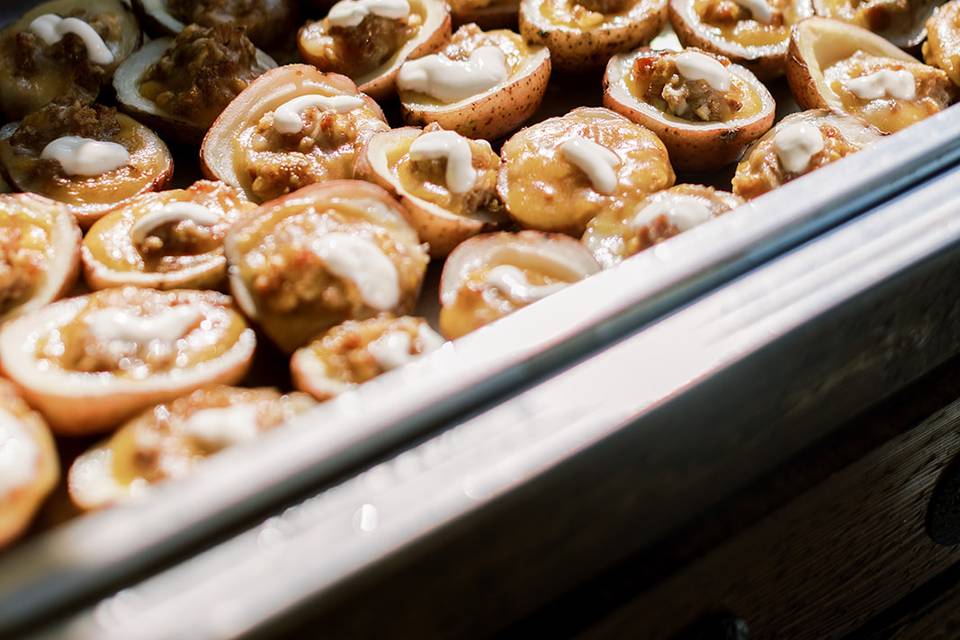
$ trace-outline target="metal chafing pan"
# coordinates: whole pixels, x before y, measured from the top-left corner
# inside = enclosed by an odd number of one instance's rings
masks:
[[[959,167],[804,245],[651,324],[600,353],[351,477],[166,571],[145,580],[38,634],[46,638],[224,638],[294,628],[305,637],[374,637],[385,632],[394,637],[456,637],[484,635],[540,605],[601,569],[651,544],[694,515],[775,466],[846,419],[960,350],[960,188]],[[554,302],[554,311],[587,299],[587,286]],[[701,246],[710,231],[670,248]],[[784,190],[783,199],[798,199],[804,185]],[[417,371],[428,376],[434,362]]]
[[[527,387],[745,273],[777,255],[865,211],[897,193],[944,170],[960,159],[960,110],[950,109],[857,155],[788,186],[637,257],[617,269],[597,275],[399,371],[386,376],[305,416],[297,424],[211,460],[193,478],[158,489],[151,500],[80,518],[22,544],[0,556],[0,635],[139,578],[142,574],[196,551],[213,537],[226,535],[385,456]],[[563,112],[579,80],[562,81],[551,88],[546,111]],[[0,7],[0,20],[34,2],[17,2]],[[580,395],[602,387],[582,386]],[[334,554],[347,562],[348,551]]]

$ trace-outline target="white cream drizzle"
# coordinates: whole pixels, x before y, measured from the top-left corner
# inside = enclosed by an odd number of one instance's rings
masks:
[[[759,23],[768,24],[772,21],[774,13],[772,7],[764,0],[733,0],[736,4],[750,12],[754,20]]]
[[[342,0],[333,5],[329,11],[327,17],[329,24],[336,27],[357,27],[367,15],[374,15],[395,20],[406,19],[410,13],[410,6],[407,0]]]
[[[302,118],[302,113],[313,106],[323,111],[333,112],[338,114],[347,113],[364,105],[364,101],[360,96],[346,95],[325,96],[321,95],[304,95],[292,99],[281,106],[274,111],[273,127],[280,134],[292,134],[299,133],[304,125]]]
[[[37,475],[37,465],[40,454],[39,447],[22,421],[5,409],[0,409],[0,496],[6,495],[12,491],[31,483]]]
[[[522,270],[512,265],[499,265],[489,270],[484,281],[498,290],[513,302],[521,304],[528,304],[544,298],[568,286],[570,283],[560,282],[544,285],[535,285],[531,284]]]
[[[780,163],[785,170],[791,173],[801,173],[807,169],[813,156],[820,152],[824,147],[824,140],[820,129],[812,124],[804,122],[795,122],[780,128],[774,136],[773,145]]]
[[[453,131],[433,131],[421,135],[412,142],[409,149],[409,154],[412,160],[428,160],[443,159],[447,161],[445,175],[447,188],[453,193],[465,193],[474,187],[477,177],[477,173],[473,166],[472,150],[467,139]]]
[[[54,14],[45,14],[38,17],[31,22],[29,29],[48,45],[52,45],[58,42],[67,34],[75,34],[81,38],[86,48],[88,56],[91,62],[101,65],[109,65],[113,63],[115,58],[107,45],[95,30],[86,22],[78,18],[73,17],[63,18]]]
[[[312,251],[324,261],[331,273],[354,283],[357,288],[364,303],[375,309],[383,311],[396,307],[400,299],[399,274],[395,265],[377,244],[368,239],[341,232],[332,232],[317,238],[310,246]]]
[[[471,53],[467,61],[453,60],[440,54],[433,54],[405,62],[398,73],[398,87],[402,90],[422,93],[449,104],[477,95],[492,88],[505,81],[509,76],[505,55],[498,47],[487,45],[478,48]]]
[[[75,136],[65,136],[56,139],[47,144],[39,156],[43,159],[54,160],[60,164],[67,175],[72,176],[94,177],[120,168],[127,165],[131,158],[126,148],[118,143],[101,141]]]
[[[367,349],[381,368],[386,371],[398,368],[438,348],[444,344],[444,339],[424,323],[418,328],[417,339],[420,345],[415,345],[410,334],[405,331],[388,331],[369,344]],[[420,348],[414,353],[415,347]]]
[[[562,155],[567,161],[573,164],[586,174],[594,190],[605,195],[610,195],[616,190],[618,182],[617,171],[621,163],[619,156],[612,150],[593,141],[580,136],[576,136],[562,143],[559,148]]]
[[[682,233],[711,219],[711,209],[699,198],[692,196],[680,194],[672,194],[667,197],[658,199],[642,208],[629,223],[632,228],[638,229],[649,225],[661,216],[665,216],[670,224]]]
[[[847,81],[847,88],[860,99],[870,100],[888,97],[904,100],[913,100],[916,95],[916,82],[913,74],[906,70],[899,70],[883,69],[861,77],[853,78]]]
[[[93,311],[85,317],[85,322],[93,335],[99,340],[104,342],[123,341],[144,344],[157,340],[170,344],[183,337],[187,331],[202,319],[202,312],[194,306],[186,305],[177,305],[150,316],[139,316],[126,309],[107,308]]]
[[[192,413],[182,424],[182,431],[207,447],[219,449],[234,445],[254,439],[260,432],[257,405],[248,403],[219,408],[200,409]]]
[[[729,91],[732,82],[730,73],[724,65],[713,57],[694,51],[685,51],[678,54],[673,58],[680,74],[685,79],[695,81],[702,80],[715,90],[723,92]]]
[[[151,211],[137,220],[131,230],[131,238],[134,244],[140,244],[156,229],[168,223],[185,221],[189,220],[200,226],[213,226],[221,220],[219,215],[200,205],[189,202],[171,202]]]

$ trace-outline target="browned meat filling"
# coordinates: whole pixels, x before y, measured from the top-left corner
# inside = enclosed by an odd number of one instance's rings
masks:
[[[179,477],[193,463],[195,458],[222,450],[226,444],[198,440],[183,432],[183,426],[196,412],[248,405],[255,411],[258,430],[264,432],[285,423],[293,416],[315,404],[309,398],[297,393],[282,397],[270,389],[246,389],[241,392],[229,387],[208,387],[166,404],[136,420],[132,436],[136,444],[132,447],[130,463],[136,476],[143,478],[152,484],[173,477]],[[124,438],[125,429],[117,434]],[[115,451],[122,450],[115,444]]]
[[[22,231],[15,227],[0,227],[0,315],[5,314],[29,299],[43,275],[44,269],[44,257],[42,252],[22,247]]]
[[[387,312],[373,318],[361,321],[349,320],[328,330],[307,347],[324,363],[328,374],[348,383],[359,384],[375,378],[384,372],[384,367],[380,365],[369,349],[370,345],[389,332],[402,332],[411,337],[412,354],[422,354],[429,348],[418,335],[422,328],[428,328],[421,319],[406,316],[398,318]]]
[[[178,35],[172,47],[144,73],[140,86],[141,94],[155,103],[166,112],[204,124],[210,124],[223,109],[254,79],[263,72],[257,64],[257,50],[240,27],[224,25],[209,27],[190,25]]]
[[[167,7],[170,14],[182,22],[189,24],[198,24],[202,26],[231,25],[243,26],[248,29],[271,18],[266,0],[167,0]]]
[[[632,4],[631,0],[578,0],[577,4],[579,4],[590,11],[606,14],[618,13],[622,11]]]
[[[446,177],[447,161],[442,159],[422,160],[409,160],[412,180],[406,181],[420,187],[409,189],[415,194],[437,203],[449,210],[462,215],[472,215],[479,211],[484,211],[495,216],[502,210],[502,204],[496,190],[497,175],[500,165],[499,158],[488,145],[472,140],[468,140],[472,153],[473,166],[477,174],[477,180],[473,188],[466,192],[455,194],[448,191]],[[442,128],[434,124],[427,127],[424,132],[438,131]],[[439,185],[441,189],[431,188],[431,185]]]
[[[637,59],[635,71],[638,81],[645,85],[644,100],[667,112],[682,118],[713,122],[725,121],[731,118],[743,107],[735,85],[725,93],[718,91],[702,80],[691,81],[683,78],[679,73],[672,56],[665,55],[655,58],[642,56]],[[722,60],[724,65],[729,65],[729,61]]]
[[[79,101],[65,103],[53,103],[27,116],[23,119],[10,139],[10,143],[16,153],[31,156],[37,159],[31,166],[31,177],[40,178],[69,178],[63,171],[60,162],[38,158],[45,146],[54,140],[66,136],[78,136],[103,141],[121,142],[121,124],[114,108],[97,105],[86,105]]]
[[[305,247],[284,245],[284,249],[271,255],[269,261],[255,278],[253,283],[254,289],[260,298],[273,313],[283,314],[314,305],[323,307],[333,312],[342,310],[346,316],[351,306],[351,302],[342,284],[330,274],[326,265],[316,254]]]
[[[252,191],[263,200],[272,199],[323,179],[353,178],[353,163],[357,149],[373,134],[386,128],[385,124],[372,118],[354,117],[350,114],[338,114],[311,107],[303,113],[303,129],[295,134],[278,133],[273,125],[273,112],[269,113],[261,119],[251,140],[251,149],[258,154],[257,160],[248,167]]]
[[[142,256],[148,270],[160,273],[179,269],[182,265],[175,260],[167,259],[171,257],[200,255],[215,250],[222,242],[224,233],[222,228],[199,225],[189,220],[185,220],[160,226],[154,230],[136,247]]]
[[[59,357],[59,363],[65,369],[82,372],[95,372],[124,373],[142,376],[152,372],[161,372],[173,368],[177,363],[178,350],[175,343],[158,340],[152,340],[143,342],[126,340],[103,340],[96,336],[90,326],[82,320],[77,320],[63,327],[60,331],[62,353]]]
[[[382,65],[415,34],[422,18],[414,13],[404,20],[397,20],[369,14],[355,27],[344,27],[332,26],[328,28],[329,41],[323,52],[326,62],[320,66],[325,69],[330,69],[354,77],[370,72]]]
[[[185,24],[198,24],[202,26],[232,25],[244,28],[250,40],[262,47],[270,46],[289,34],[291,24],[295,19],[295,9],[293,0],[167,0],[168,9],[173,16]]]
[[[495,213],[501,209],[502,205],[496,190],[496,170],[498,165],[481,156],[479,163],[475,154],[474,166],[480,177],[474,188],[453,198],[458,213],[468,215],[481,211]],[[411,160],[415,167],[415,171],[423,177],[424,182],[440,185],[446,185],[446,160]]]
[[[86,105],[78,101],[53,103],[23,119],[10,139],[11,144],[15,149],[35,154],[39,154],[48,143],[63,136],[78,136],[98,140],[109,141],[117,137],[122,129],[115,109],[99,105]]]
[[[792,174],[784,170],[774,149],[773,136],[758,145],[738,169],[733,181],[733,191],[745,199],[752,199],[775,189],[802,174]],[[824,140],[824,148],[812,157],[804,174],[811,172],[859,150],[859,148],[850,143],[836,127],[825,125],[819,128]]]
[[[77,34],[67,34],[56,43],[49,45],[33,32],[25,30],[11,33],[0,42],[0,56],[14,62],[10,69],[14,76],[28,80],[38,80],[48,73],[61,77],[66,75],[72,79],[74,96],[87,102],[93,101],[108,78],[105,68],[90,61],[88,52],[82,39]],[[61,16],[79,18],[87,22],[106,43],[117,42],[122,38],[121,17],[110,14],[88,14],[82,9],[77,9]]]
[[[706,23],[718,26],[731,26],[741,21],[754,19],[751,12],[738,4],[733,0],[714,0],[706,5],[702,18]],[[769,25],[774,26],[782,26],[784,22],[784,14],[777,0],[768,1],[773,10]]]

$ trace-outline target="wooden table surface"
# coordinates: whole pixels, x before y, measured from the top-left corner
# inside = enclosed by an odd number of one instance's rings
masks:
[[[960,357],[945,364],[857,418],[776,471],[682,529],[662,543],[603,574],[506,631],[508,637],[551,637],[577,635],[594,638],[825,638],[858,637],[894,639],[960,638],[960,519],[955,500],[940,520],[955,538],[946,545],[933,542],[928,532],[928,511],[935,487],[946,475],[952,479],[951,496],[960,497]],[[703,610],[703,602],[714,602],[714,610]]]

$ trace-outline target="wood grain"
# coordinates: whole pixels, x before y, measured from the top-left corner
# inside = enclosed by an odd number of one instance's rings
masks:
[[[951,640],[960,637],[960,562],[933,579],[886,611],[877,616],[861,629],[851,636],[851,640],[938,640]]]
[[[924,521],[928,499],[939,474],[960,450],[960,400],[906,433],[839,472],[646,593],[641,595],[584,634],[593,638],[667,638],[712,610],[730,611],[746,620],[753,638],[823,639],[844,636],[960,558],[960,549],[935,545],[925,533]]]

